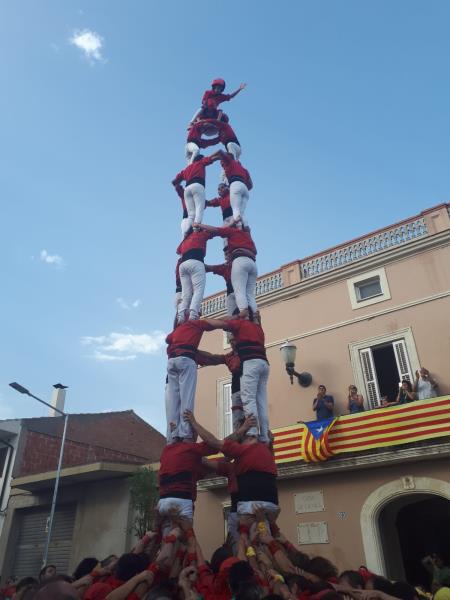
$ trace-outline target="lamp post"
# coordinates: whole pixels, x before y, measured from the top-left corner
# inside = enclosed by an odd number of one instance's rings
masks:
[[[29,396],[60,414],[60,415],[64,417],[64,424],[59,457],[53,495],[50,514],[48,524],[47,534],[42,562],[42,567],[47,564],[49,548],[52,532],[57,497],[64,450],[65,441],[69,414],[62,411],[58,408],[46,402],[33,394],[26,388],[16,382],[8,384],[18,392]],[[56,384],[53,386],[57,389],[65,389],[68,387],[61,384]]]
[[[306,372],[298,373],[295,369],[295,361],[297,348],[295,344],[287,340],[280,348],[281,355],[292,385],[293,383],[293,377],[295,376],[302,387],[308,387],[312,381],[312,377],[310,373]]]

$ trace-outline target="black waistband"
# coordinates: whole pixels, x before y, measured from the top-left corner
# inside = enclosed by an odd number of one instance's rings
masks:
[[[190,358],[196,362],[197,349],[195,346],[186,344],[180,344],[175,346],[169,354],[169,358],[174,358],[183,356]]]
[[[228,179],[230,186],[232,182],[239,181],[247,185],[247,184],[244,178],[240,176],[234,175]]]
[[[177,498],[182,499],[193,500],[192,493],[186,492],[177,491],[173,491],[173,492],[165,494],[160,494],[160,499],[171,498]]]
[[[249,258],[255,262],[256,262],[256,257],[254,253],[250,250],[243,248],[237,248],[231,252],[231,259],[232,261],[240,257],[245,257]]]
[[[186,182],[186,187],[194,183],[198,183],[204,186],[205,186],[205,179],[200,177],[194,177]]]
[[[237,504],[239,500],[239,495],[236,491],[236,493],[230,493],[230,498],[231,502],[230,511],[232,513],[236,513],[237,511]]]
[[[205,252],[200,248],[194,248],[189,250],[182,255],[180,263],[184,262],[191,259],[201,261],[199,262],[204,262]]]
[[[168,485],[174,483],[184,482],[190,483],[192,480],[192,473],[189,471],[183,471],[173,474],[165,474],[161,475],[159,481],[160,485]]]
[[[232,216],[233,214],[233,212],[231,206],[228,207],[223,209],[222,210],[222,215],[223,219],[225,219]]]
[[[237,477],[239,490],[238,495],[239,501],[264,501],[278,504],[278,497],[276,481],[276,475],[261,471],[249,471]]]
[[[240,358],[242,362],[253,359],[261,359],[267,361],[266,351],[264,347],[260,343],[256,342],[241,342],[236,345],[236,349]]]
[[[176,287],[175,292],[178,293],[182,291],[181,282],[177,281],[176,283]]]
[[[183,209],[183,219],[188,218],[188,214],[187,209]]]
[[[234,293],[234,289],[232,284],[231,281],[227,281],[226,283],[226,287],[227,295]]]

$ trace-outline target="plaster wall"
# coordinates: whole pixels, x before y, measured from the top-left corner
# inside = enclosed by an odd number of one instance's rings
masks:
[[[284,534],[301,550],[311,556],[319,555],[328,558],[341,570],[359,567],[367,562],[364,552],[360,521],[362,507],[370,494],[386,483],[406,477],[427,477],[450,483],[450,475],[446,459],[433,459],[433,460],[409,463],[404,466],[392,466],[348,472],[336,473],[291,479],[279,480],[278,485],[281,512],[278,523]],[[203,491],[199,493],[196,507],[195,528],[202,548],[207,558],[223,541],[223,525],[222,502],[228,500],[225,488],[215,491]],[[298,523],[325,521],[328,526],[329,544],[297,545],[297,527]],[[294,494],[301,492],[309,492],[323,490],[325,510],[320,512],[300,514],[295,513]]]
[[[287,300],[275,302],[261,308],[262,319],[271,371],[268,385],[270,426],[277,427],[314,418],[311,407],[317,386],[323,382],[336,401],[336,414],[345,414],[347,389],[355,378],[349,356],[349,344],[385,334],[390,334],[407,327],[411,328],[420,365],[412,361],[413,371],[421,365],[427,367],[438,380],[441,394],[450,393],[450,376],[447,366],[447,357],[450,351],[450,294],[450,274],[450,247],[444,246],[419,253],[385,264],[385,269],[390,289],[391,299],[352,311],[346,280],[347,278],[317,286]],[[196,412],[205,426],[218,433],[217,380],[229,378],[227,368],[220,366],[200,369],[196,397]],[[279,347],[285,339],[297,337],[297,371],[309,371],[313,377],[312,387],[300,388],[295,381],[292,387],[280,357]],[[201,349],[216,353],[224,353],[223,335],[220,330],[203,335]],[[391,309],[397,309],[385,314],[376,314]],[[364,272],[360,262],[358,270]],[[433,298],[436,294],[444,297]]]

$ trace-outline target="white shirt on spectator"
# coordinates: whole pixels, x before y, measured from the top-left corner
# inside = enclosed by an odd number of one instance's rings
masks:
[[[417,384],[417,390],[418,400],[421,400],[436,397],[437,395],[435,389],[429,380],[425,380],[420,377]]]

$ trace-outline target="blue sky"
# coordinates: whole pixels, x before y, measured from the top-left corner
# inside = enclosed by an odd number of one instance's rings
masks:
[[[255,185],[247,212],[259,251],[258,268],[261,273],[417,213],[430,206],[449,200],[450,78],[450,4],[446,1],[352,1],[191,1],[41,1],[10,0],[0,3],[0,67],[1,89],[0,188],[2,211],[1,249],[3,318],[0,351],[0,419],[46,414],[39,405],[7,388],[14,379],[48,400],[52,383],[60,381],[69,386],[66,408],[73,412],[133,409],[163,431],[164,426],[163,393],[165,358],[161,332],[169,332],[173,311],[175,249],[179,240],[180,206],[169,182],[184,165],[185,128],[212,78],[224,77],[231,92],[244,80],[249,87],[225,107],[243,147],[242,162],[251,172]],[[219,172],[216,164],[208,171],[207,196],[214,196]],[[213,241],[207,254],[210,262],[220,261],[220,241]],[[220,212],[209,209],[204,221],[219,225]],[[212,276],[207,291],[219,291],[220,280]]]

